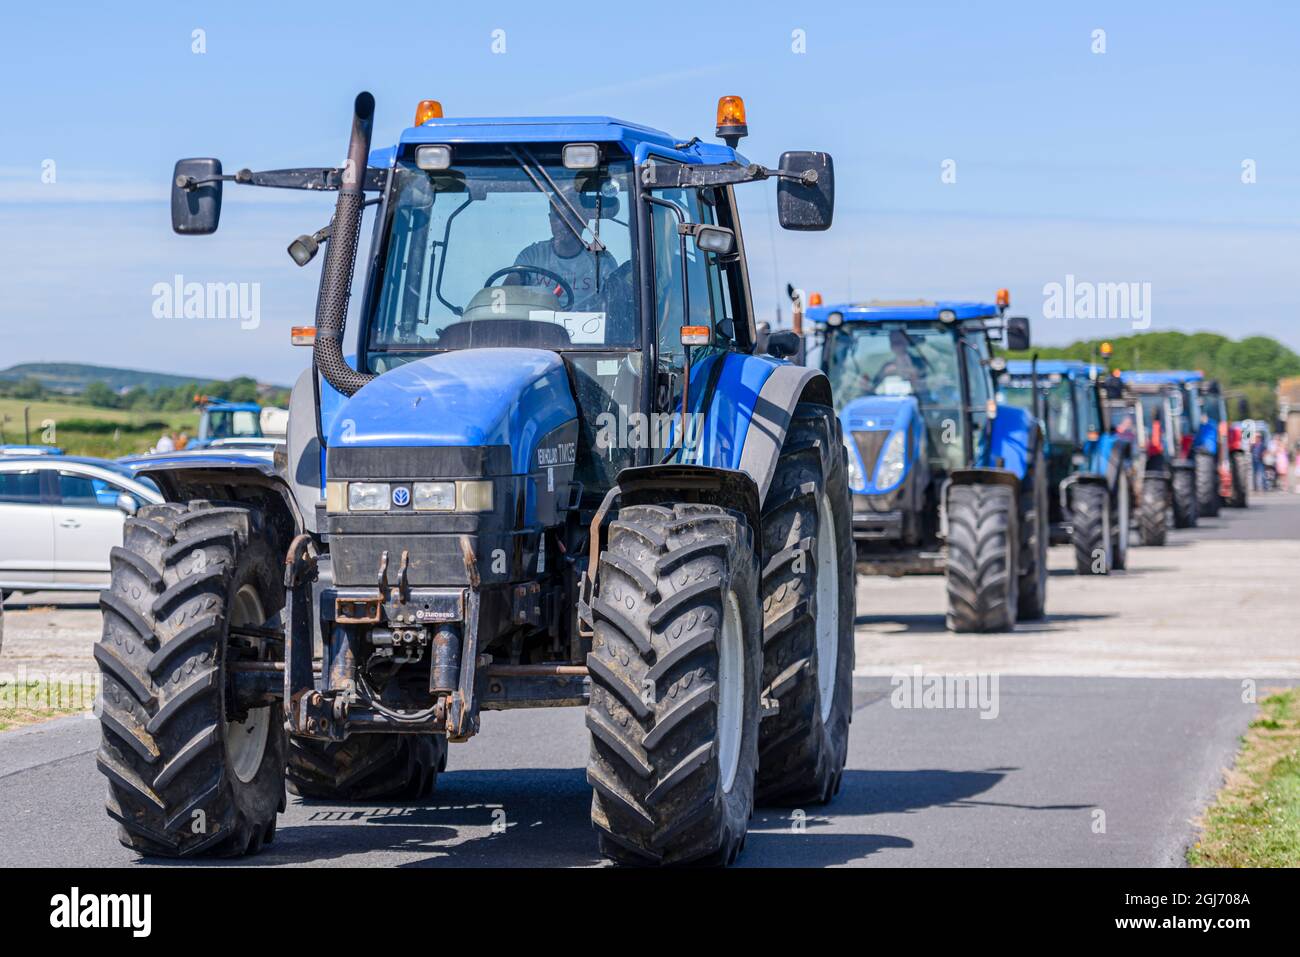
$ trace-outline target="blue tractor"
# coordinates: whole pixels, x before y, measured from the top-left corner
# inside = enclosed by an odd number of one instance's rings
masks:
[[[204,448],[223,440],[232,440],[262,438],[263,434],[260,423],[261,406],[255,403],[241,403],[203,397],[197,401],[201,409],[198,436],[187,444],[186,449]]]
[[[830,227],[834,166],[825,152],[787,152],[776,169],[749,162],[734,149],[747,127],[739,98],[719,102],[718,146],[605,117],[451,119],[428,100],[394,146],[370,151],[374,98],[357,96],[345,167],[225,173],[216,159],[180,160],[172,194],[174,230],[199,235],[216,230],[225,182],[338,192],[332,223],[290,245],[299,264],[326,246],[314,327],[295,327],[293,341],[313,345],[313,363],[292,390],[286,445],[273,457],[210,452],[146,470],[168,500],[129,519],[103,602],[105,631],[95,650],[105,683],[99,765],[110,781],[109,811],[129,848],[171,856],[254,852],[272,838],[288,785],[300,795],[336,799],[421,798],[446,764],[447,745],[476,735],[484,710],[585,706],[592,822],[605,855],[625,863],[731,862],[742,847],[755,802],[828,802],[841,783],[852,702],[854,592],[847,465],[826,375],[755,350],[756,328],[734,188],[776,178],[780,224],[799,231]],[[344,331],[364,210],[374,217],[355,330]]]
[[[1132,480],[1134,425],[1126,420],[1110,425],[1102,386],[1107,375],[1104,367],[1075,360],[1009,360],[998,380],[998,400],[1032,412],[1040,410],[1045,432],[1045,456],[1050,490],[1051,543],[1073,544],[1078,574],[1106,574],[1126,567],[1133,500]]]
[[[832,383],[848,455],[858,570],[871,574],[946,573],[949,629],[962,632],[1010,630],[1017,621],[1042,618],[1045,606],[1048,493],[1042,432],[1032,413],[995,402],[992,346],[1003,338],[1012,349],[1028,348],[1028,320],[1005,316],[1005,293],[998,304],[971,302],[877,302],[812,307],[808,312],[821,340],[821,367]]]

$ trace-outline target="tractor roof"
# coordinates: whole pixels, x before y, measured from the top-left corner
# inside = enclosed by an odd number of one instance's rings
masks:
[[[1100,377],[1106,375],[1106,369],[1102,366],[1072,359],[1047,359],[1037,361],[1037,371],[1039,375],[1060,375],[1072,378],[1088,378],[1094,375]],[[1032,374],[1033,364],[1031,360],[1018,359],[1007,361],[1006,370],[1009,374],[1017,376],[1027,376]]]
[[[929,301],[925,300],[893,301],[874,300],[861,303],[848,303],[810,307],[807,311],[808,319],[817,322],[825,322],[827,317],[834,313],[840,313],[845,322],[913,321],[937,321],[941,319],[940,313],[946,311],[954,312],[956,320],[995,318],[1001,314],[996,304],[971,301]]]
[[[203,407],[203,411],[237,411],[260,412],[262,407],[256,403],[238,402],[232,402],[221,400],[217,400],[206,403]]]
[[[1121,372],[1121,379],[1125,384],[1144,385],[1164,385],[1171,384],[1180,385],[1203,380],[1204,376],[1203,372],[1192,370],[1177,370],[1137,371],[1129,370]]]
[[[677,137],[653,128],[605,116],[560,116],[556,117],[452,117],[431,119],[419,126],[408,128],[401,134],[398,145],[419,144],[569,143],[578,142],[619,143],[640,164],[651,153],[682,162],[713,164],[748,161],[730,148],[719,144],[696,141],[686,144],[690,137]],[[372,152],[370,163],[376,166],[391,166],[396,154],[396,146]]]

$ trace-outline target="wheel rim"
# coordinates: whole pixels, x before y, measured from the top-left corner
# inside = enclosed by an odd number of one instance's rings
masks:
[[[815,617],[818,684],[821,716],[823,723],[828,719],[832,709],[838,660],[839,621],[838,568],[834,518],[828,496],[822,496],[819,501],[819,515],[816,550],[816,613]]]
[[[226,721],[224,740],[228,763],[234,776],[243,783],[251,782],[260,768],[266,751],[271,723],[271,706],[250,709],[244,721]],[[232,627],[247,625],[262,625],[266,619],[260,598],[253,585],[247,584],[238,590],[233,600],[229,621]]]
[[[742,625],[738,600],[734,592],[728,591],[724,607],[720,638],[718,678],[719,696],[717,708],[718,734],[718,763],[723,793],[731,792],[738,769],[743,725],[744,697],[744,669]]]

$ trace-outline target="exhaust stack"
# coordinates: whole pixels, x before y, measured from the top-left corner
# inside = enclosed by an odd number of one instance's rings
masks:
[[[371,142],[375,102],[371,93],[363,92],[356,97],[347,157],[323,267],[316,311],[316,334],[312,362],[328,383],[345,396],[351,396],[373,379],[375,375],[354,370],[343,356],[342,341],[355,265],[364,204],[363,191]]]

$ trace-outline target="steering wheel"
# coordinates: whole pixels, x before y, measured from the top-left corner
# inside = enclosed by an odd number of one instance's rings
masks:
[[[567,296],[567,300],[560,306],[560,310],[567,310],[572,306],[575,298],[572,288],[563,278],[551,270],[540,267],[528,265],[512,265],[493,272],[484,283],[484,288],[490,288],[495,281],[507,275],[514,273],[531,273],[543,276],[554,281]]]

